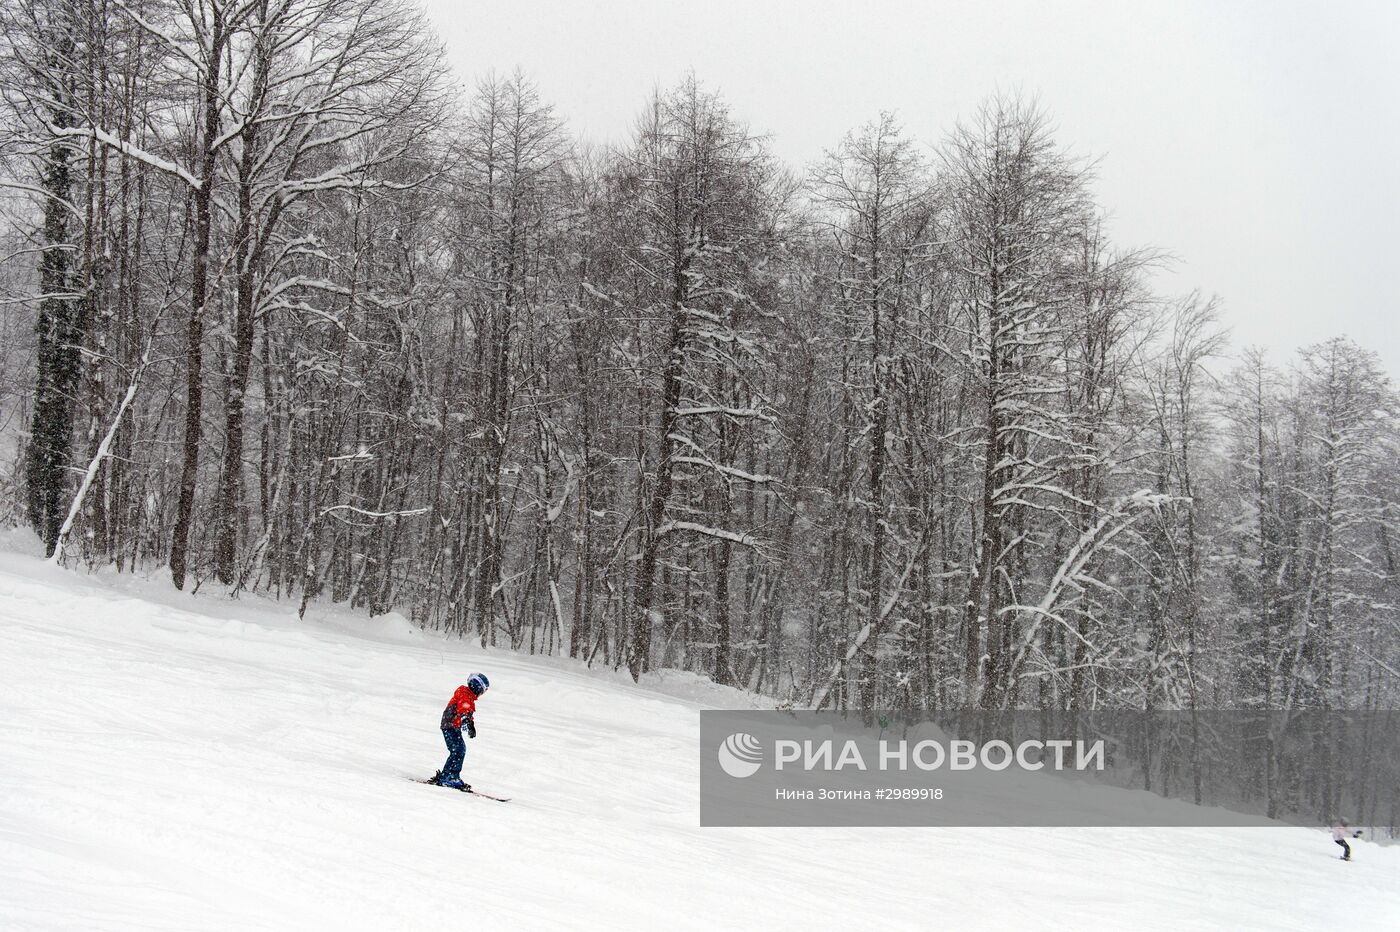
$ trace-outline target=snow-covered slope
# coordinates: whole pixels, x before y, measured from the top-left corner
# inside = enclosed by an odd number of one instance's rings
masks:
[[[1326,833],[1306,829],[1166,830],[702,829],[698,827],[697,709],[741,702],[742,697],[680,677],[637,686],[616,675],[480,649],[414,632],[404,621],[325,617],[299,624],[288,606],[178,594],[159,582],[99,581],[8,552],[0,555],[0,929],[623,929],[1042,928],[1091,929],[1394,928],[1400,921],[1400,848],[1361,844],[1354,863],[1341,864]],[[488,672],[494,685],[478,711],[480,738],[468,744],[467,777],[482,789],[515,797],[506,805],[413,783],[407,777],[432,773],[445,754],[435,723],[451,690],[476,668]]]

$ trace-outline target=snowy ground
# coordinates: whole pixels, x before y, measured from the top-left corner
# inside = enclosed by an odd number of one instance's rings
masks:
[[[403,621],[328,617],[299,624],[290,607],[179,594],[160,581],[96,580],[7,552],[0,555],[0,929],[807,929],[855,928],[1240,929],[1390,929],[1400,924],[1400,848],[1364,843],[1348,865],[1322,831],[1291,828],[1159,830],[705,829],[698,828],[697,709],[739,704],[738,695],[674,677],[635,687],[619,676],[498,653],[413,632]],[[477,787],[515,797],[505,805],[410,782],[408,776],[430,774],[445,756],[436,721],[453,688],[477,668],[494,681],[478,712],[480,738],[469,743],[466,775]]]

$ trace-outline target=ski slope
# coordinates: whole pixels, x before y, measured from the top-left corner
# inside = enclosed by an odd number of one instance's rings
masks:
[[[95,578],[46,566],[27,554],[0,552],[0,929],[933,929],[1388,929],[1400,926],[1400,848],[1361,843],[1353,863],[1341,863],[1327,833],[1305,829],[699,829],[696,710],[743,703],[741,695],[676,675],[633,685],[624,677],[555,660],[520,657],[416,632],[403,619],[321,615],[298,623],[291,606],[176,593],[162,579]],[[452,689],[479,668],[494,684],[478,708],[479,739],[468,742],[467,780],[514,800],[502,804],[409,781],[432,773],[446,755],[436,722]]]

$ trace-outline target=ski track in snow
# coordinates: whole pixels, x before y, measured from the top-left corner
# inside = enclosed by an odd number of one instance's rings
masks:
[[[1400,925],[1400,847],[1359,843],[1354,863],[1342,864],[1327,833],[1308,829],[702,829],[698,827],[698,709],[745,702],[739,695],[675,673],[640,689],[618,675],[556,660],[518,656],[413,631],[402,619],[367,619],[325,611],[303,624],[287,604],[180,594],[159,579],[97,578],[45,566],[29,555],[0,553],[0,929],[578,929],[934,929],[1390,929]],[[486,792],[514,798],[505,805],[414,783],[446,757],[436,721],[453,689],[477,668],[494,684],[478,710],[479,739],[469,741],[465,777]]]

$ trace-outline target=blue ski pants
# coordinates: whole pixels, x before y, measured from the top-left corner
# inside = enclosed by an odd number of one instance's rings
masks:
[[[441,730],[449,751],[449,755],[441,773],[443,779],[460,779],[461,771],[465,756],[466,748],[460,729],[446,728]]]

